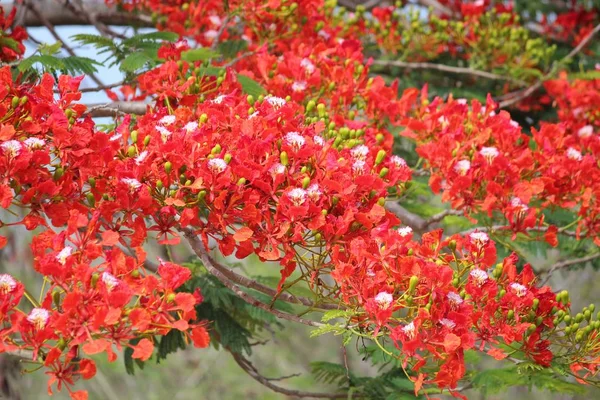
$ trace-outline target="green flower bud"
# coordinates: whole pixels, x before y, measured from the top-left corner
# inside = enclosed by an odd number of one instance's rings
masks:
[[[137,151],[135,147],[135,146],[132,145],[128,147],[127,153],[129,157],[134,157],[136,155]]]
[[[389,170],[387,167],[383,167],[385,168],[382,168],[379,174],[380,177],[383,178],[388,174]]]
[[[20,99],[19,98],[18,96],[14,96],[11,101],[12,108],[16,108],[19,104]]]
[[[200,124],[206,123],[208,119],[208,115],[204,113],[200,116],[199,121]]]
[[[533,310],[537,310],[539,306],[539,299],[535,298],[533,301],[532,308]]]
[[[172,163],[170,161],[166,161],[164,165],[164,169],[167,174],[170,174],[172,170]]]
[[[57,167],[54,172],[53,177],[54,180],[56,181],[60,179],[64,174],[64,169],[61,167]]]
[[[91,278],[91,282],[90,282],[92,287],[95,288],[99,279],[99,275],[98,273],[94,273]]]
[[[419,279],[416,275],[412,275],[409,282],[409,288],[408,290],[409,292],[413,292],[418,284],[419,283]]]
[[[216,144],[213,148],[212,147],[211,154],[216,155],[220,153],[221,153],[222,148],[220,144]]]
[[[130,135],[133,143],[137,143],[138,137],[138,132],[137,130],[133,130]]]
[[[61,302],[61,293],[57,290],[52,293],[52,298],[54,303],[57,308],[60,306]]]
[[[243,177],[239,179],[237,183],[238,186],[243,186],[246,182],[246,178],[243,178]]]
[[[226,163],[228,164],[230,163],[232,159],[232,155],[230,153],[226,153],[223,158]]]
[[[92,208],[95,207],[95,198],[93,193],[89,192],[86,194],[86,198],[89,204]]]
[[[143,144],[145,145],[143,146],[148,146],[148,144],[149,144],[151,140],[151,136],[147,135],[144,139]]]
[[[310,184],[310,179],[307,175],[306,177],[304,177],[302,181],[302,185],[303,189],[309,188],[308,187]]]
[[[90,187],[95,188],[96,184],[96,179],[92,177],[90,177],[88,178],[88,182],[90,186]]]
[[[289,162],[289,160],[287,152],[284,151],[280,153],[280,161],[282,165],[287,166],[288,166]]]

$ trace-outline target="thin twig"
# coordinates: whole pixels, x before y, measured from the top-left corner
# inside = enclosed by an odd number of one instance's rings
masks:
[[[377,66],[388,67],[397,67],[407,69],[421,69],[434,70],[457,74],[468,75],[493,80],[507,81],[512,82],[521,86],[525,86],[528,84],[521,80],[506,76],[469,68],[458,67],[441,64],[430,63],[426,62],[407,62],[396,60],[373,60],[372,64]]]
[[[201,240],[190,230],[185,230],[184,234],[193,251],[201,260],[205,268],[223,284],[231,290],[243,300],[252,305],[268,312],[280,318],[310,326],[317,327],[323,327],[322,323],[317,322],[299,317],[295,315],[286,313],[275,309],[251,296],[245,292],[238,286],[232,282],[220,271],[215,267],[207,253]]]
[[[547,282],[555,271],[564,268],[581,263],[584,263],[600,258],[600,252],[593,254],[587,256],[575,259],[566,260],[561,262],[556,263],[547,271],[540,272],[543,274],[547,274],[545,278],[541,283],[542,286]]]
[[[224,32],[231,18],[231,14],[228,14],[224,19],[211,45],[210,49],[212,50],[216,50],[220,41],[220,39]]]
[[[348,393],[324,393],[310,392],[287,389],[279,386],[272,383],[271,380],[261,375],[251,362],[242,355],[238,353],[230,352],[230,353],[236,362],[248,375],[261,384],[275,392],[283,394],[287,396],[303,398],[316,398],[341,399],[348,398]]]
[[[583,40],[552,68],[552,69],[533,85],[523,90],[510,93],[502,97],[509,99],[504,100],[499,103],[499,108],[506,108],[527,98],[540,88],[541,88],[545,81],[553,77],[558,70],[557,66],[572,58],[576,55],[588,44],[595,34],[600,31],[600,24],[597,24],[593,30],[589,32],[587,36]]]
[[[26,1],[24,4],[36,15],[48,30],[53,37],[58,41],[62,43],[62,47],[66,50],[68,54],[75,57],[76,55],[75,51],[67,45],[67,44],[56,31],[53,25],[48,21],[44,15],[38,8],[36,4],[32,1]],[[100,79],[93,73],[88,75],[97,85],[102,86],[104,85]]]
[[[119,101],[103,104],[93,104],[87,105],[88,108],[86,113],[94,117],[109,117],[128,114],[142,115],[146,113],[149,104],[139,101]]]

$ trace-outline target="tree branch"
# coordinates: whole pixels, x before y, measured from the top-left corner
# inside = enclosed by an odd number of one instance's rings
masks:
[[[279,292],[274,289],[247,277],[240,275],[223,265],[217,262],[208,255],[207,256],[210,260],[212,265],[228,279],[231,281],[247,288],[255,290],[275,298],[291,303],[304,305],[313,308],[328,309],[328,310],[341,308],[339,306],[332,304],[325,304],[319,305],[307,298],[299,296],[295,296],[289,293]]]
[[[87,105],[88,110],[85,112],[93,117],[112,117],[120,115],[129,114],[142,115],[146,113],[147,109],[150,104],[139,101],[118,101],[116,102],[101,104],[93,104]]]
[[[584,263],[600,258],[600,253],[596,253],[584,257],[573,259],[567,260],[560,262],[556,263],[547,271],[540,272],[543,274],[547,274],[545,278],[541,283],[542,286],[548,281],[553,273],[557,270],[581,263]]]
[[[484,71],[469,68],[457,67],[447,65],[424,62],[407,62],[396,60],[373,60],[372,64],[374,65],[388,68],[393,67],[397,67],[407,69],[424,69],[441,71],[456,74],[468,75],[493,80],[507,81],[512,82],[521,86],[527,86],[527,83],[521,80],[513,78],[509,76],[500,75]]]
[[[586,37],[562,59],[546,74],[532,86],[519,91],[509,93],[502,97],[506,99],[506,100],[501,101],[498,106],[500,108],[506,108],[527,98],[540,88],[541,88],[545,81],[553,77],[557,70],[556,65],[559,65],[574,57],[576,55],[589,43],[596,33],[600,32],[600,24],[599,24],[591,31],[590,31]]]
[[[242,355],[238,353],[230,352],[230,353],[236,362],[248,375],[261,384],[275,392],[294,397],[305,398],[313,398],[344,399],[348,397],[348,393],[341,393],[335,394],[299,391],[300,390],[292,390],[281,387],[272,383],[272,379],[269,379],[261,375],[251,362]]]
[[[201,259],[205,268],[223,284],[231,290],[242,299],[249,304],[262,309],[280,318],[314,327],[322,327],[324,324],[310,320],[309,320],[271,308],[270,306],[260,301],[246,293],[238,286],[227,278],[220,270],[216,268],[200,240],[193,231],[186,229],[183,233],[195,254]]]
[[[105,5],[103,1],[85,1],[87,11],[95,15],[98,21],[108,25],[121,26],[128,26],[155,27],[150,16],[118,11]],[[74,13],[65,6],[63,6],[52,0],[35,0],[38,8],[43,15],[53,26],[70,25],[90,25],[86,15],[81,15]],[[25,12],[22,18],[22,25],[32,27],[45,25],[38,15],[30,12]],[[11,12],[13,8],[18,6],[14,4],[1,4],[6,14]]]

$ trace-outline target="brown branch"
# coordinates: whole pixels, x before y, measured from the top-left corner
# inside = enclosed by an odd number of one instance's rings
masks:
[[[541,88],[545,81],[552,78],[558,70],[557,66],[569,60],[579,53],[591,40],[594,36],[594,35],[600,31],[600,24],[597,24],[593,30],[589,32],[587,36],[583,40],[552,68],[552,69],[533,85],[523,90],[513,92],[503,96],[506,100],[501,101],[498,106],[501,108],[506,108],[527,98],[540,88]]]
[[[545,274],[546,276],[544,280],[541,283],[542,286],[548,281],[554,272],[560,269],[564,268],[581,263],[584,263],[600,258],[600,253],[596,253],[584,257],[573,259],[567,260],[560,262],[556,263],[547,271],[540,272],[541,274]]]
[[[289,293],[279,292],[272,288],[262,284],[254,280],[236,273],[230,269],[214,260],[213,258],[207,255],[214,267],[218,270],[228,279],[234,283],[238,284],[247,288],[255,290],[275,298],[291,303],[304,305],[311,308],[322,309],[327,310],[338,309],[341,307],[334,304],[318,304],[307,298],[299,296],[295,296]]]
[[[147,103],[139,101],[119,101],[115,102],[102,104],[93,104],[87,105],[88,109],[85,113],[94,117],[112,117],[120,115],[129,114],[142,115],[146,113],[148,108],[150,105]]]
[[[271,383],[272,379],[269,379],[261,375],[251,362],[242,355],[238,353],[230,352],[230,353],[236,362],[248,375],[261,384],[275,392],[283,394],[287,396],[303,398],[314,398],[343,399],[348,397],[348,393],[324,393],[310,392],[287,389]]]
[[[95,15],[98,21],[108,25],[119,26],[126,26],[155,27],[150,16],[118,11],[105,5],[103,1],[90,1],[85,2],[87,10]],[[59,4],[52,0],[35,0],[36,5],[47,21],[49,21],[53,26],[70,25],[89,25],[89,22],[85,15],[81,15],[73,12],[68,8]],[[39,16],[27,11],[22,17],[22,25],[32,27],[45,25]],[[5,13],[10,13],[14,7],[19,7],[14,4],[2,4]]]
[[[212,50],[216,50],[220,41],[221,37],[225,31],[229,22],[231,18],[231,14],[228,14],[223,20],[218,32],[213,41],[210,48]]]
[[[122,39],[126,39],[127,37],[121,34],[117,33],[112,30],[105,24],[99,20],[96,12],[88,7],[82,0],[72,0],[66,3],[66,5],[73,13],[85,15],[86,19],[98,30],[98,32],[107,37],[114,37]],[[56,2],[61,1],[59,0],[55,0]]]
[[[396,60],[373,60],[372,64],[378,66],[389,68],[390,67],[397,67],[407,69],[419,69],[434,70],[456,74],[468,75],[493,80],[507,81],[512,82],[521,86],[525,86],[528,84],[521,80],[506,76],[469,68],[458,67],[441,64],[430,63],[426,62],[407,62]]]
[[[295,315],[286,313],[275,309],[251,296],[245,292],[237,285],[229,280],[220,270],[216,268],[204,247],[200,239],[190,230],[185,230],[184,234],[193,251],[201,260],[205,268],[223,284],[231,290],[238,296],[249,304],[264,310],[280,318],[310,326],[317,327],[323,327],[322,323],[317,322],[299,317]]]
[[[427,230],[430,226],[442,220],[447,216],[452,215],[463,215],[463,212],[459,210],[445,210],[427,219],[424,218],[407,210],[399,204],[393,201],[388,201],[385,206],[387,210],[398,216],[403,224],[408,226],[418,233],[422,233]]]
[[[477,231],[480,232],[488,232],[505,231],[509,231],[508,227],[504,225],[494,225],[490,227],[477,227],[466,230],[458,233],[459,235],[464,236]],[[556,233],[566,236],[575,238],[578,236],[577,233],[578,232],[566,230],[560,227]],[[547,232],[549,228],[545,226],[541,227],[526,228],[526,232],[538,232],[542,233]]]
[[[62,47],[66,50],[68,54],[72,56],[76,56],[75,51],[66,44],[66,43],[56,31],[53,24],[48,20],[38,6],[34,1],[29,0],[23,3],[35,15],[39,18],[43,25],[47,28],[50,33],[57,41],[62,43]],[[98,86],[103,86],[102,81],[93,73],[88,75]]]

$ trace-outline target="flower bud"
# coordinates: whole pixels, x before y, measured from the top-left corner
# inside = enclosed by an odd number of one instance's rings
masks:
[[[247,97],[247,101],[249,105],[253,106],[255,104],[255,100],[253,96],[252,95],[248,95]]]
[[[164,165],[164,169],[167,174],[170,174],[172,170],[172,163],[170,161],[166,161]]]
[[[90,282],[92,287],[95,288],[99,279],[99,275],[98,273],[94,273],[91,278],[91,282]]]
[[[534,311],[538,309],[539,305],[539,299],[535,298],[533,301],[532,308]]]
[[[52,293],[52,298],[54,303],[57,308],[60,306],[61,298],[61,293],[57,290]]]
[[[28,97],[26,96],[24,96],[20,98],[19,105],[23,106],[28,101]]]
[[[92,177],[89,177],[88,180],[88,182],[91,188],[95,188],[96,184],[96,179]]]
[[[89,204],[92,208],[95,207],[95,198],[92,192],[88,192],[86,195],[86,198]]]
[[[16,108],[19,104],[19,98],[18,96],[14,96],[12,99],[11,103],[12,107],[12,108]]]
[[[175,293],[171,293],[167,296],[166,300],[170,303],[174,301],[176,297],[176,294]]]
[[[198,193],[197,197],[199,201],[201,201],[205,198],[207,194],[206,190],[202,190]]]
[[[130,275],[131,275],[132,278],[136,278],[140,277],[140,273],[139,270],[135,269],[137,270],[133,270]]]
[[[204,113],[200,116],[199,121],[200,124],[206,123],[208,119],[208,115]]]
[[[283,151],[280,155],[280,161],[283,166],[288,166],[289,162],[289,160],[287,152]]]
[[[144,143],[143,141],[144,146],[148,146],[149,142],[150,143],[151,138],[148,134],[144,139]]]
[[[53,178],[55,181],[60,179],[63,175],[64,173],[64,169],[61,167],[57,167],[55,170],[54,175],[53,173]]]
[[[508,320],[512,320],[514,317],[514,310],[509,310],[507,314],[507,318]]]
[[[134,144],[137,143],[138,137],[138,132],[137,130],[133,130],[130,134],[132,141]]]
[[[129,157],[133,157],[135,156],[137,151],[135,147],[135,146],[132,145],[128,147],[127,153]]]
[[[246,178],[243,178],[243,177],[239,179],[237,183],[238,186],[242,186],[245,185],[246,181]]]
[[[419,279],[417,276],[413,275],[414,276],[411,276],[409,283],[409,287],[408,291],[411,292],[413,292],[418,284],[419,283]]]
[[[232,156],[230,153],[226,153],[223,158],[223,159],[228,165],[231,162]]]
[[[212,148],[211,153],[211,154],[216,155],[220,153],[222,149],[221,145],[219,144],[217,144]]]
[[[305,189],[310,185],[310,178],[307,176],[303,178],[302,183],[302,188]]]
[[[314,100],[310,100],[307,104],[306,109],[307,112],[310,112],[314,110],[316,106],[316,102]]]
[[[383,207],[385,204],[385,199],[384,197],[380,197],[377,202],[377,204]]]
[[[379,174],[380,178],[383,178],[388,174],[389,170],[387,167],[383,167],[385,168],[382,168]]]

